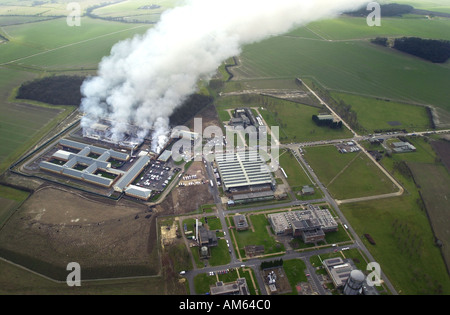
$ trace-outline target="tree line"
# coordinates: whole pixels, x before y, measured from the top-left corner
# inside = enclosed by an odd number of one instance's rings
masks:
[[[406,5],[393,3],[392,4],[388,4],[380,5],[381,9],[381,13],[383,17],[402,16],[400,15],[411,13],[414,9],[414,7],[410,5]],[[360,9],[355,11],[350,12],[346,12],[345,14],[353,16],[367,16],[369,12],[366,7],[364,7]]]
[[[445,63],[450,57],[450,41],[444,40],[423,39],[415,37],[404,37],[402,38],[395,39],[394,43],[393,48],[406,53],[425,59],[434,63]]]
[[[395,49],[435,63],[445,63],[450,57],[450,41],[444,40],[423,39],[416,37],[407,37],[397,38],[393,40],[393,44],[390,45],[388,38],[382,37],[378,37],[371,40],[372,43],[386,47],[393,46],[391,47]]]
[[[54,105],[65,105],[78,106],[81,102],[82,97],[80,88],[86,77],[78,76],[68,76],[64,75],[62,76],[51,76],[25,83],[20,86],[16,97],[19,99],[25,99],[32,100]]]

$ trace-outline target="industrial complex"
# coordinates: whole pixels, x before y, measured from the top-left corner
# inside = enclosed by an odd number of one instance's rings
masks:
[[[263,200],[269,200],[274,198],[274,192],[276,183],[269,169],[257,151],[245,151],[243,152],[237,152],[229,154],[216,154],[216,162],[218,167],[218,171],[225,191],[231,194],[232,198],[236,203],[240,203]]]
[[[328,209],[322,209],[317,206],[310,205],[308,210],[293,211],[271,214],[268,215],[268,219],[273,230],[276,235],[291,235],[294,237],[300,237],[306,243],[312,243],[322,241],[325,239],[325,233],[337,231],[339,226],[331,214]]]

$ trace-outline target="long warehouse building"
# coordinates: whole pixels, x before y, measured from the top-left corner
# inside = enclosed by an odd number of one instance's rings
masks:
[[[258,153],[255,151],[244,151],[246,152],[228,153],[222,155],[216,154],[216,161],[218,166],[218,170],[224,186],[225,190],[231,193],[239,193],[269,190],[274,190],[276,183],[269,169]]]

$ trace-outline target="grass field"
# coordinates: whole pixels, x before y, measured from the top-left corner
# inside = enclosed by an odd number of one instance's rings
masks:
[[[440,249],[435,245],[435,241],[427,214],[421,206],[419,192],[412,178],[405,176],[394,169],[395,162],[406,161],[407,163],[434,164],[436,157],[428,141],[422,138],[410,138],[408,139],[418,150],[413,153],[397,154],[382,159],[381,163],[402,185],[407,193],[400,197],[341,205],[340,207],[349,222],[359,235],[369,233],[374,239],[377,245],[371,245],[364,238],[363,241],[394,285],[400,294],[450,294],[450,283]],[[429,174],[424,178],[430,180],[433,174]],[[442,186],[439,190],[446,188]]]
[[[30,193],[23,191],[11,188],[6,186],[0,185],[0,225],[1,227],[10,216],[17,208],[20,204],[27,199]]]
[[[163,277],[154,277],[139,279],[129,279],[105,281],[81,282],[81,287],[70,287],[65,283],[56,283],[0,260],[0,270],[3,270],[0,274],[0,294],[5,295],[19,295],[23,294],[38,295],[136,295],[159,295],[168,285]],[[180,292],[173,292],[174,295]]]
[[[136,0],[134,1],[125,1],[114,5],[110,5],[105,7],[94,10],[93,13],[98,16],[102,18],[122,18],[127,21],[133,21],[156,22],[160,19],[161,14],[168,9],[174,7],[176,3],[181,1],[173,0],[157,0],[150,3],[145,0]],[[145,6],[149,6],[150,5],[155,5],[160,6],[152,9],[139,9]]]
[[[447,276],[447,272],[438,248],[434,244],[433,236],[426,215],[417,208],[416,202],[413,198],[405,197],[396,198],[342,205],[341,210],[359,235],[367,233],[371,235],[376,242],[376,245],[371,245],[365,239],[363,241],[396,288],[400,294],[435,294],[439,293],[450,294],[450,283]]]
[[[281,151],[279,161],[280,165],[284,170],[288,176],[287,181],[289,185],[293,191],[301,191],[302,187],[307,185],[311,185],[313,184],[305,172],[300,166],[299,163],[290,151]]]
[[[0,63],[14,63],[28,67],[49,68],[53,70],[59,67],[64,69],[89,68],[95,69],[103,56],[108,55],[112,46],[119,41],[132,37],[135,33],[142,33],[150,27],[146,25],[129,24],[84,18],[80,27],[68,27],[64,18],[39,22],[8,26],[1,28],[10,41],[0,46]]]
[[[427,212],[434,232],[436,236],[443,244],[443,253],[448,265],[450,262],[450,252],[449,248],[450,240],[450,231],[448,230],[449,222],[448,209],[450,209],[450,175],[443,165],[423,163],[407,163],[412,172],[415,180],[420,189],[423,200],[426,206]]]
[[[332,195],[338,199],[348,199],[392,193],[396,191],[396,187],[368,157],[363,152],[340,154],[335,146],[324,146],[320,147],[313,147],[304,149],[305,157],[321,181],[329,190]]]
[[[405,129],[409,132],[418,131],[423,131],[431,128],[430,120],[427,113],[426,107],[410,105],[402,103],[386,101],[382,100],[354,95],[338,93],[332,93],[332,97],[339,102],[341,100],[351,106],[352,110],[357,113],[358,121],[369,133],[374,133],[375,130],[391,130],[394,128],[401,129]]]
[[[438,18],[430,20],[423,16],[411,16],[402,18],[382,17],[381,27],[367,27],[366,19],[362,18],[346,17],[310,23],[306,29],[315,34],[318,38],[326,40],[343,40],[368,39],[378,37],[397,37],[410,36],[439,39],[443,39],[450,40],[450,34],[446,31],[450,26],[450,20]],[[300,29],[289,33],[289,35],[303,37],[304,30]]]
[[[279,126],[280,130],[280,143],[286,143],[323,140],[330,139],[342,139],[351,138],[352,136],[351,132],[344,127],[339,130],[335,130],[325,127],[318,127],[312,120],[312,116],[320,113],[321,109],[314,107],[277,99],[270,99],[270,102],[265,105],[264,108],[259,110],[265,121],[270,126]]]
[[[411,103],[430,104],[450,110],[445,91],[450,82],[449,64],[435,64],[382,47],[377,46],[362,38],[384,35],[394,36],[403,35],[449,39],[450,19],[430,21],[415,19],[389,19],[383,27],[369,28],[363,18],[340,18],[336,20],[316,22],[308,26],[308,30],[315,29],[319,35],[314,40],[295,35],[296,30],[288,36],[280,36],[245,47],[240,57],[241,66],[233,68],[237,80],[261,79],[263,78],[280,79],[300,77],[310,77],[327,89],[339,92],[346,92],[368,96],[386,98]],[[305,30],[299,30],[302,36]]]
[[[408,4],[414,6],[414,8],[433,11],[439,12],[450,13],[450,1],[448,0],[398,0],[394,1],[390,1],[393,2],[403,4]]]

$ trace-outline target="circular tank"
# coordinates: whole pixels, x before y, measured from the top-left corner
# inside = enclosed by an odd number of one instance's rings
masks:
[[[354,270],[352,271],[351,271],[350,275],[344,287],[344,294],[347,295],[358,295],[360,292],[362,287],[365,280],[365,276],[363,272],[359,270]]]

